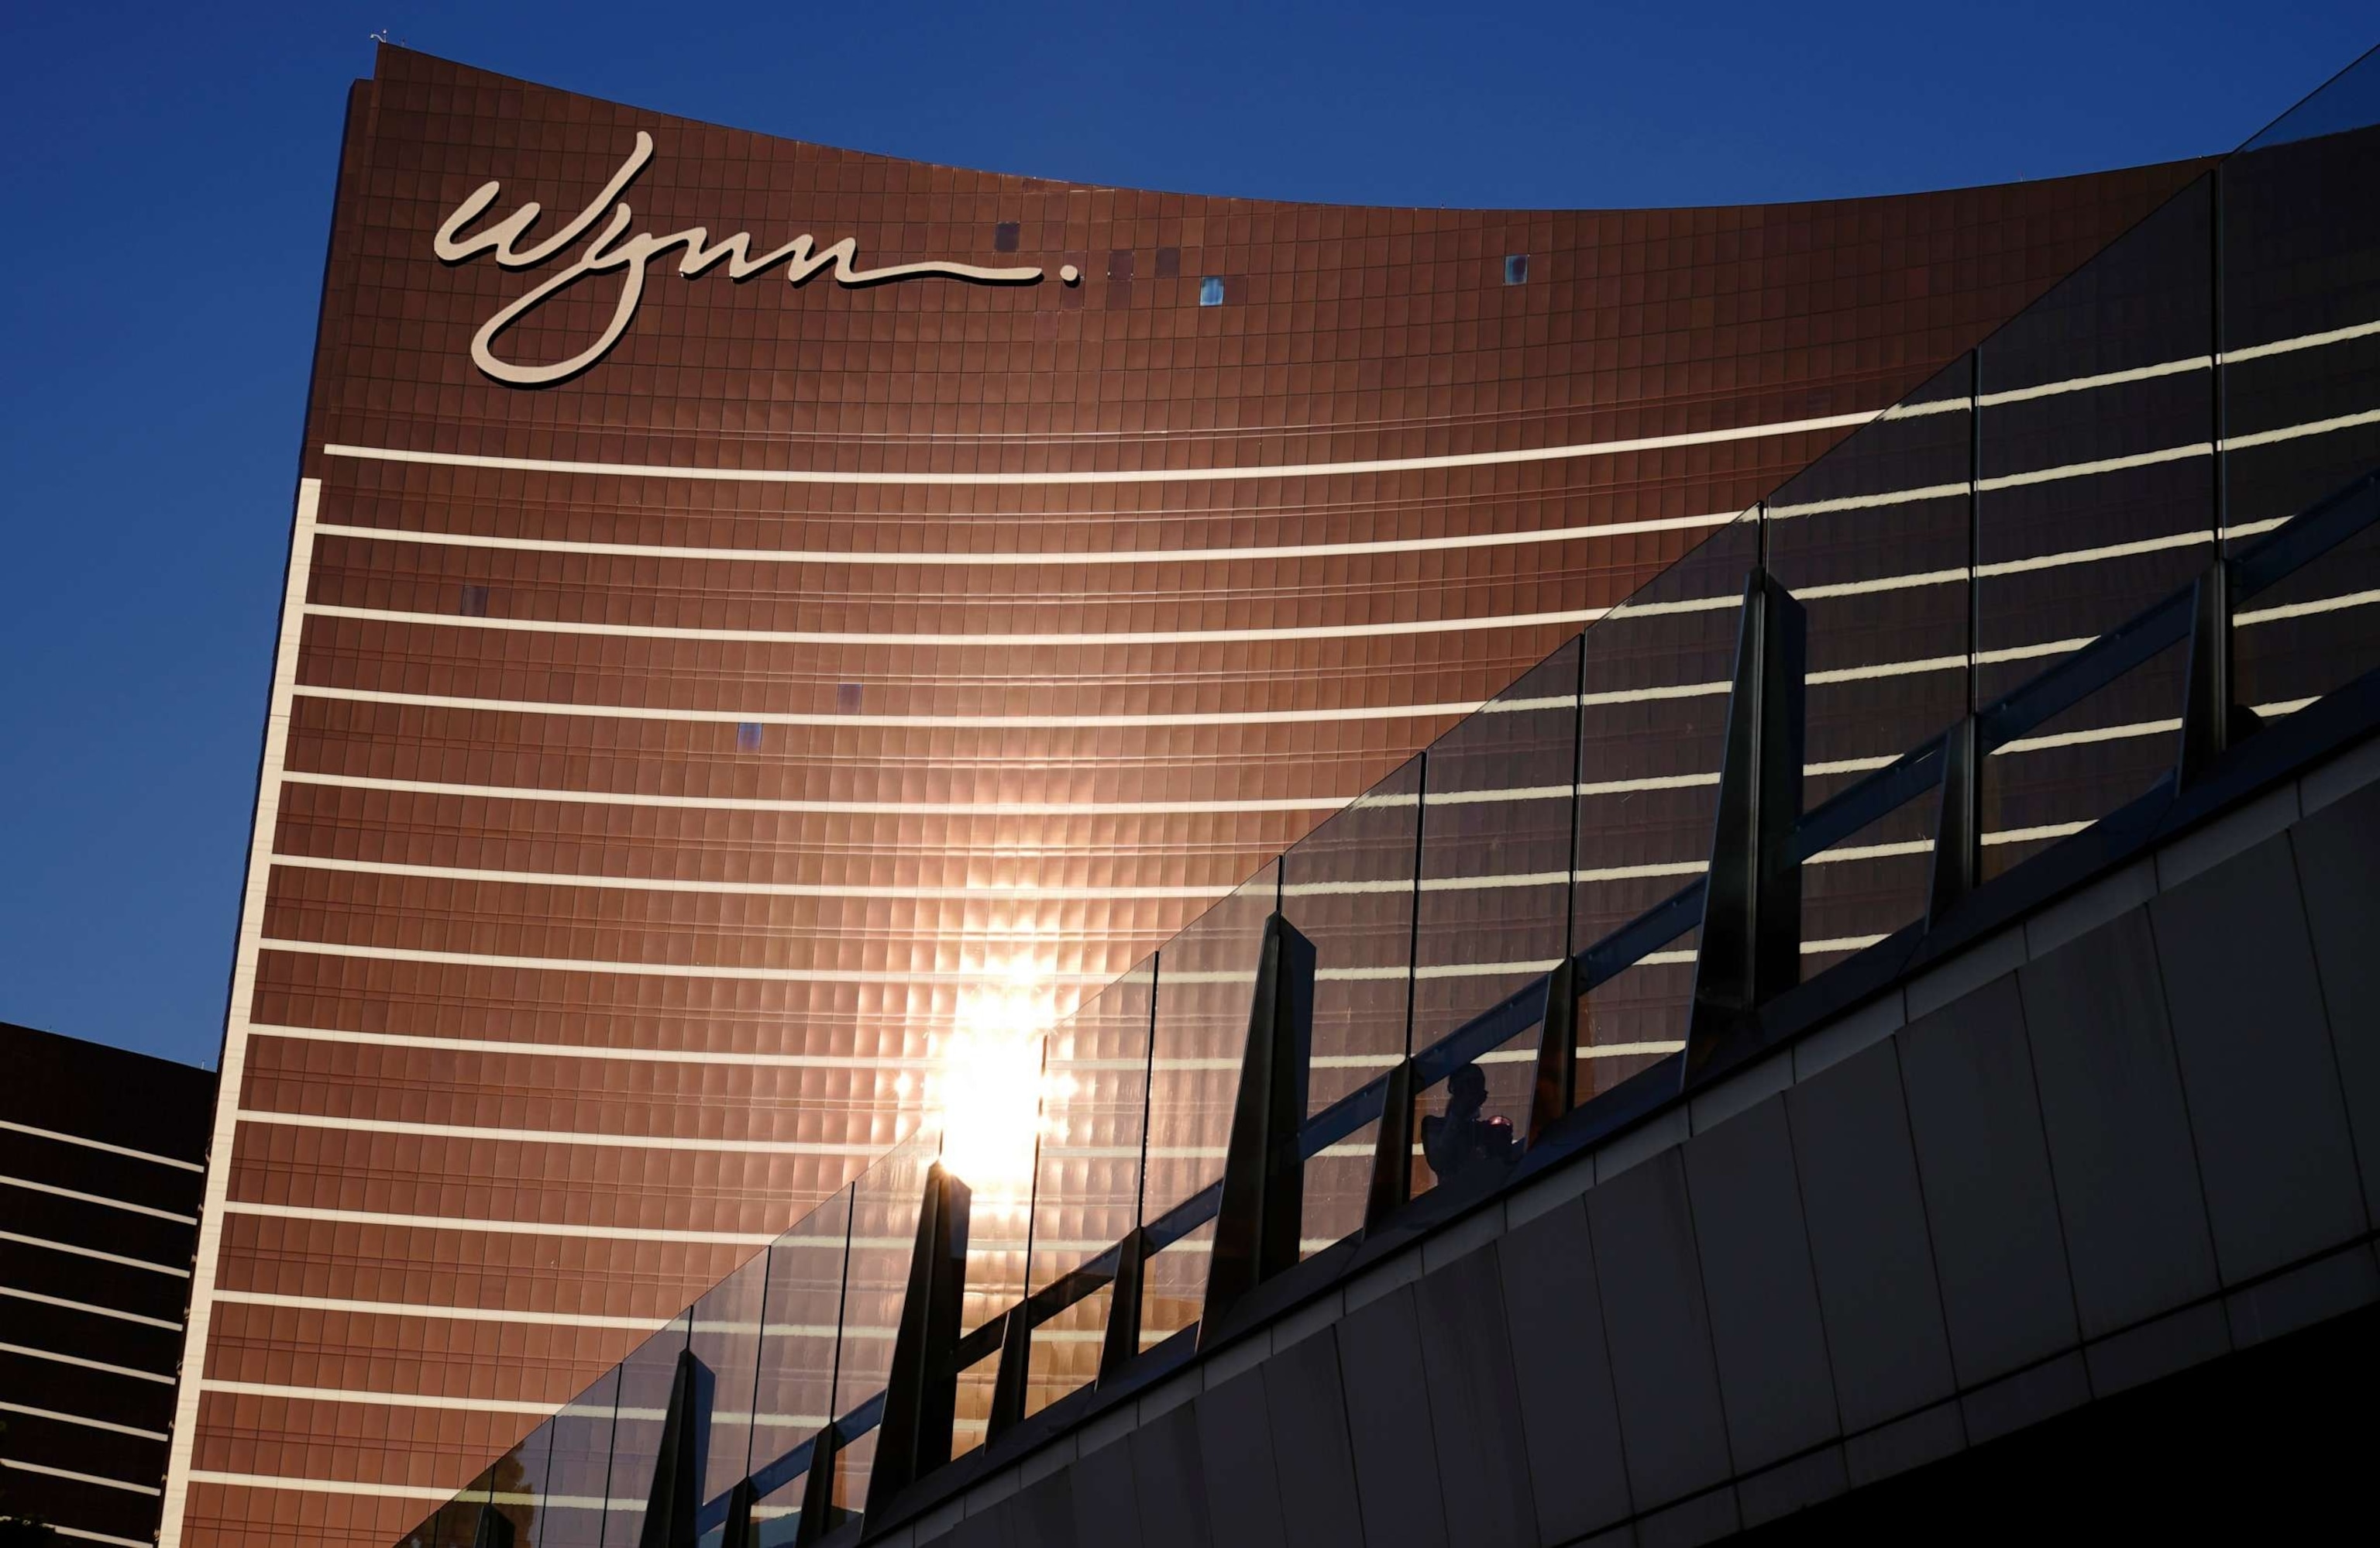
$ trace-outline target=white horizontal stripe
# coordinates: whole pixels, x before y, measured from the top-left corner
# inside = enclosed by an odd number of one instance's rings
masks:
[[[2245,450],[2342,430],[2364,427],[2380,422],[2380,409],[2225,438],[2225,450]]]
[[[6,1285],[0,1285],[0,1297],[6,1297],[70,1310],[110,1318],[176,1332],[181,1331],[182,1323],[81,1301],[51,1296]]]
[[[462,1396],[370,1389],[311,1386],[210,1379],[200,1383],[202,1391],[225,1395],[269,1397],[290,1401],[456,1412],[497,1413],[550,1418],[563,1413],[601,1420],[617,1419],[637,1422],[660,1423],[667,1417],[664,1408],[582,1406],[573,1402],[560,1403]],[[825,1420],[815,1416],[713,1409],[712,1421],[765,1428],[820,1428]],[[641,1511],[646,1502],[636,1500],[627,1503]],[[590,1499],[583,1503],[590,1508],[600,1503]]]
[[[0,1119],[0,1129],[79,1146],[203,1175],[203,1164],[173,1157],[118,1145],[82,1136],[43,1128],[6,1119]]]
[[[415,627],[474,628],[506,632],[723,642],[847,646],[978,647],[1075,647],[1257,642],[1409,636],[1585,624],[1603,617],[1609,609],[1594,608],[1529,614],[1339,625],[1145,631],[994,633],[941,632],[921,633],[717,628],[431,614],[309,603],[303,610],[310,616],[386,622]],[[834,715],[829,720],[884,719],[892,717]]]
[[[694,1050],[615,1047],[521,1041],[453,1038],[302,1027],[253,1021],[250,1030],[259,1035],[297,1040],[508,1055],[761,1067],[932,1071],[941,1068],[940,1060],[928,1056],[774,1054]]]
[[[650,1333],[667,1325],[669,1320],[614,1315],[392,1302],[218,1289],[212,1298],[218,1302],[254,1305],[267,1308],[367,1315],[592,1328]]]
[[[200,1390],[223,1395],[270,1397],[299,1401],[346,1403],[392,1408],[510,1414],[542,1417],[552,1416],[562,1405],[547,1402],[442,1396],[432,1394],[334,1388],[212,1379],[202,1380]]]
[[[1643,533],[1723,526],[1741,518],[1741,511],[1707,515],[1427,538],[1212,548],[1026,553],[922,552],[752,549],[504,537],[321,523],[315,529],[318,534],[426,545],[674,559],[840,566],[985,567],[1172,564],[1245,560],[1278,562],[1306,558],[1463,550],[1472,548],[1574,542]]]
[[[911,486],[1113,484],[1238,481],[1521,464],[1691,445],[1711,445],[1803,432],[1852,428],[1877,419],[1894,421],[1971,410],[1973,399],[1961,396],[1890,406],[1877,413],[1856,413],[1667,435],[1521,450],[1342,462],[1230,468],[956,473],[813,470],[744,470],[492,457],[326,445],[325,455],[348,458],[448,466],[712,481]],[[2099,387],[2205,368],[2205,357],[2188,359],[1983,396],[1985,406]],[[2380,331],[2380,323],[2366,323],[2224,352],[2225,364],[2238,363],[2361,338]],[[2265,443],[2245,438],[2231,441],[2233,447]]]
[[[2222,358],[2225,364],[2242,363],[2272,356],[2380,335],[2380,320],[2224,352]]]
[[[1877,416],[1868,411],[1706,431],[1527,449],[1326,463],[1233,467],[1026,472],[880,472],[808,469],[730,469],[499,457],[326,445],[322,452],[332,457],[492,469],[722,482],[893,486],[1064,485],[1211,482],[1342,476],[1537,463],[1684,446],[1721,444],[1787,434],[1855,427]]]
[[[2245,626],[2319,615],[2380,603],[2380,591],[2364,591],[2330,598],[2240,612],[2234,617],[2235,626]]]
[[[189,1271],[186,1268],[112,1253],[94,1249],[7,1231],[0,1229],[0,1241],[50,1249],[132,1268],[184,1278],[189,1277]]]
[[[653,965],[575,958],[537,958],[265,939],[267,948],[317,955],[511,968],[530,970],[767,981],[778,979],[879,983],[1008,981],[1005,975],[992,973],[919,975],[850,969],[771,969],[714,968],[692,965]],[[2019,738],[1995,750],[1995,755],[2027,752],[2168,732],[2179,727],[2179,720],[2163,720]],[[1965,666],[1964,657],[1948,657],[1809,676],[1814,683],[1855,680]],[[1422,883],[1423,891],[1560,884],[1563,872],[1434,879]],[[1402,890],[1409,884],[1392,882],[1293,884],[1287,890],[1295,896]],[[1979,658],[1989,663],[2062,653],[2090,643],[2085,638],[1983,652]],[[1873,771],[1897,761],[1892,755],[1804,765],[1807,776]],[[1688,874],[1665,865],[1583,872],[1580,881],[1620,880],[1665,874]],[[1420,969],[1421,977],[1469,976],[1508,970],[1503,965],[1449,966]],[[1045,982],[1101,988],[1113,980],[1100,974],[1051,974]],[[1397,969],[1323,969],[1318,976],[1324,980],[1392,976]],[[1237,981],[1248,979],[1244,972],[1178,974],[1173,981]],[[1714,775],[1670,776],[1662,783],[1716,784]],[[2303,705],[2301,700],[2283,706],[2258,706],[2261,713],[2285,713]],[[570,878],[543,878],[541,873],[519,873],[519,880],[540,878],[556,884],[573,884]],[[1726,691],[1727,684],[1706,685],[1711,691]],[[1559,797],[1560,786],[1545,787]]]
[[[2212,455],[2215,448],[2211,443],[2201,442],[2130,455],[2029,471],[1986,477],[1976,481],[1976,490],[1985,493],[2165,464]]]
[[[2094,825],[2089,820],[2001,831],[1985,835],[1982,841],[1986,846],[2020,843],[2068,836]]]
[[[0,1411],[12,1412],[29,1417],[124,1434],[164,1443],[169,1438],[166,1432],[33,1407],[0,1399]]]
[[[534,957],[302,941],[266,936],[260,943],[265,950],[382,960],[441,963],[543,971],[576,971],[640,976],[783,981],[965,985],[1014,983],[1013,974],[990,969],[941,971],[875,971],[861,969],[733,968],[698,965],[613,962],[594,959]],[[1037,980],[1038,984],[1105,986],[1112,975],[1052,972]]]
[[[1112,727],[1285,724],[1464,717],[1480,710],[1482,701],[1274,711],[1202,712],[1108,715],[862,715],[735,711],[724,712],[638,706],[585,705],[393,692],[299,684],[293,691],[301,698],[481,712],[607,719],[672,721],[701,724],[917,729],[1087,729]]]
[[[981,884],[959,886],[829,885],[799,884],[727,883],[447,867],[276,854],[272,863],[283,868],[501,884],[582,887],[589,889],[749,896],[823,897],[996,902],[1005,899],[1032,902],[1155,898],[1200,899],[1223,897],[1237,889],[1231,886],[1177,886],[1120,887]]]
[[[196,1216],[10,1176],[0,1175],[0,1185],[6,1185],[134,1213],[194,1225],[199,1223]]]
[[[701,1231],[571,1225],[534,1221],[513,1221],[273,1204],[230,1200],[224,1205],[226,1213],[334,1224],[351,1224],[432,1230],[608,1240],[755,1247],[770,1246],[778,1238],[772,1234]]]
[[[1071,716],[778,714],[416,695],[327,687],[298,689],[317,698],[601,719],[675,720],[698,724],[881,726],[891,728],[1086,728],[1093,726],[1304,723],[1509,713],[1567,705],[1568,698],[1403,706],[1346,706],[1288,711],[1251,711]],[[1978,575],[1994,578],[2213,542],[2212,533],[2184,532],[2133,542],[1979,566]],[[1963,567],[1813,586],[1797,594],[1810,599],[1867,594],[1965,581]],[[1984,481],[1985,489],[2161,462],[2210,450],[2204,445]],[[1963,656],[1836,669],[1809,674],[1814,685],[1868,680],[1966,664]],[[1588,705],[1636,703],[1725,693],[1731,685],[1720,682],[1587,693],[1581,701]],[[1606,616],[1613,619],[1732,608],[1741,601],[1731,596],[1614,607]],[[502,628],[505,621],[344,608],[339,615]],[[1984,661],[2017,660],[2074,649],[2085,640],[1982,653]],[[590,634],[639,633],[638,627],[525,623],[520,628]],[[792,638],[760,631],[661,630],[674,638]],[[897,640],[1006,643],[1010,637],[949,635]],[[1108,642],[1110,636],[1034,636],[1028,643]],[[2241,537],[2280,523],[2248,523],[2228,534]],[[850,636],[850,640],[896,641],[893,636]],[[1530,616],[1551,621],[1574,616],[1537,615]]]
[[[2196,356],[2156,364],[2046,384],[2041,385],[1985,393],[1974,400],[1985,408],[2212,369],[2214,362],[2211,356]]]
[[[799,813],[918,816],[925,815],[993,819],[1025,816],[1173,815],[1335,811],[1349,804],[1349,798],[1331,796],[1238,800],[949,802],[879,800],[778,799],[567,790],[407,780],[323,773],[288,774],[285,784],[481,798],[679,809]]]
[[[176,1378],[170,1374],[164,1374],[13,1343],[0,1342],[0,1352],[37,1359],[140,1380],[168,1386],[175,1384]]]
[[[944,644],[1102,644],[1123,642],[1176,642],[1356,634],[1386,628],[1409,631],[1417,626],[1364,626],[1349,628],[1259,631],[1189,631],[1161,637],[1148,634],[941,635],[815,634],[464,617],[345,606],[310,606],[309,611],[322,616],[386,619],[418,625],[440,625],[588,635],[783,642]],[[2200,531],[1981,566],[1976,573],[1995,577],[2212,542],[2211,533]],[[1804,601],[1871,594],[1967,581],[1970,573],[1964,567],[1802,587],[1794,594]],[[1740,597],[1711,598],[1521,616],[1524,622],[1592,621],[1607,613],[1630,617],[1734,607]],[[836,721],[871,723],[895,717],[836,715]],[[1515,622],[1512,617],[1474,620],[1477,627],[1500,627]],[[1480,707],[1493,712],[1523,707],[1492,699]],[[882,802],[873,810],[917,811],[929,809]],[[954,803],[937,809],[965,813],[977,809]],[[2257,529],[2277,526],[2278,522],[2250,524]],[[1202,803],[1229,811],[1229,803]],[[1303,803],[1281,803],[1312,811]],[[1597,696],[1594,702],[1617,701]]]
[[[1769,504],[1762,507],[1767,518],[1788,519],[1920,502],[1928,499],[1967,496],[1973,490],[1969,483],[1962,481],[1801,503]]]
[[[456,1490],[428,1486],[293,1477],[193,1469],[187,1473],[190,1482],[247,1489],[405,1499],[443,1504],[455,1497]]]
[[[591,1146],[625,1149],[767,1155],[834,1155],[873,1158],[888,1149],[880,1143],[737,1140],[471,1126],[267,1111],[242,1106],[237,1115],[241,1123],[355,1132],[508,1142]]]
[[[43,1475],[111,1489],[155,1496],[163,1495],[161,1488],[4,1457],[0,1457],[0,1468]]]
[[[154,1548],[150,1540],[134,1540],[85,1529],[49,1523],[49,1530],[64,1537],[120,1546],[120,1548]]]

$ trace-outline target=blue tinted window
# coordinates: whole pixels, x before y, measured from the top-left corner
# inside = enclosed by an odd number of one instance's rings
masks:
[[[1209,275],[1203,278],[1199,294],[1199,305],[1203,307],[1220,306],[1224,299],[1224,280],[1220,276]]]
[[[737,746],[739,750],[755,751],[762,748],[764,726],[758,723],[739,723],[737,729]]]
[[[1524,285],[1528,277],[1529,255],[1523,253],[1506,255],[1504,259],[1503,283],[1508,286]]]

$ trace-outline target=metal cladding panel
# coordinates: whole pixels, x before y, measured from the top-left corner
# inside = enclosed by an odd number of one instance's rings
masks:
[[[1690,1140],[1683,1149],[1706,1297],[1731,1452],[1737,1469],[1751,1472],[1838,1434],[1840,1427],[1782,1099],[1772,1098]]]
[[[2019,969],[2019,981],[2078,1308],[2085,1338],[2095,1338],[2212,1293],[2217,1286],[2216,1267],[2147,910],[2137,908]]]
[[[2017,979],[2010,973],[1912,1023],[1897,1036],[1903,1084],[1951,1353],[1961,1386],[1977,1387],[2078,1342],[2074,1302]]]
[[[1364,1542],[1353,1453],[1346,1417],[1337,1340],[1328,1330],[1278,1350],[1261,1366],[1276,1456],[1285,1538],[1304,1548],[1361,1548]]]
[[[1195,1411],[1184,1404],[1136,1428],[1125,1443],[1131,1449],[1142,1542],[1148,1548],[1208,1548],[1214,1542],[1206,1496],[1205,1468]]]
[[[2374,897],[2369,879],[2380,873],[2380,783],[2362,787],[2304,818],[2290,835],[2345,1103],[2355,1138],[2367,1213],[2380,1197],[2380,1018],[2371,1008],[2380,1005],[2380,954],[2371,947],[2380,937],[2380,900]]]
[[[1276,1452],[1262,1372],[1252,1369],[1202,1394],[1195,1402],[1208,1511],[1216,1542],[1248,1548],[1287,1548],[1277,1471]]]
[[[1348,1314],[1337,1326],[1348,1425],[1367,1548],[1441,1548],[1451,1541],[1445,1497],[1432,1429],[1433,1415],[1421,1347],[1422,1337],[1414,1286],[1404,1286]]]
[[[1070,1469],[1023,1488],[1017,1498],[1018,1518],[1012,1532],[1018,1548],[1080,1548],[1084,1541],[1079,1533],[1075,1504],[1076,1484]]]
[[[1682,1161],[1673,1148],[1596,1186],[1585,1198],[1633,1501],[1647,1512],[1724,1480],[1733,1471],[1728,1447],[1727,1414],[1723,1409]]]
[[[2155,898],[2150,908],[2217,1259],[2227,1285],[2267,1273],[2360,1233],[2366,1218],[2322,992],[2289,835],[2280,833]]]
[[[1810,1249],[1845,1429],[1862,1430],[1951,1396],[1955,1383],[1894,1041],[1889,1039],[1791,1089],[1786,1097]]]
[[[1120,1440],[1082,1456],[1060,1476],[1070,1481],[1075,1536],[1077,1544],[1116,1545],[1120,1548],[1138,1548],[1147,1541],[1141,1529],[1132,1448],[1128,1441]]]
[[[1427,1274],[1413,1286],[1424,1336],[1421,1348],[1447,1522],[1456,1542],[1480,1548],[1532,1548],[1540,1541],[1512,1350],[1508,1337],[1499,1252],[1483,1248]]]
[[[1585,1205],[1573,1201],[1518,1226],[1497,1244],[1508,1335],[1513,1354],[1515,1396],[1525,1440],[1537,1518],[1546,1542],[1566,1542],[1609,1526],[1630,1514],[1627,1473]]]

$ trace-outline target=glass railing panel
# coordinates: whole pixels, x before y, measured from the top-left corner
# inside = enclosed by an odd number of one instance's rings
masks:
[[[1141,1215],[1148,1223],[1221,1178],[1266,921],[1276,906],[1278,865],[1275,861],[1208,911],[1160,949],[1153,1030],[1147,1157]],[[1212,1221],[1150,1257],[1146,1265],[1141,1330],[1144,1345],[1154,1344],[1197,1321],[1203,1302],[1213,1235]]]
[[[765,1251],[736,1270],[698,1300],[692,1310],[689,1345],[707,1385],[708,1427],[702,1439],[700,1496],[705,1502],[722,1495],[767,1456],[754,1457],[754,1401],[771,1254]]]
[[[853,1185],[849,1243],[846,1256],[832,1413],[843,1417],[885,1389],[905,1298],[925,1183],[939,1154],[940,1136],[930,1131],[914,1137],[871,1165]],[[860,1509],[875,1440],[872,1431],[845,1449],[838,1474],[838,1505]]]
[[[684,1313],[649,1338],[622,1363],[609,1474],[609,1499],[603,1539],[604,1548],[636,1548],[659,1459],[667,1408],[681,1353],[687,1346],[690,1317]]]
[[[2201,574],[2214,561],[2211,179],[2200,178],[1995,334],[1981,348],[1977,616],[1979,700],[1987,704]],[[2093,823],[2150,787],[2172,763],[2173,737],[2136,729],[2177,714],[2182,686],[2178,663],[2160,660],[2063,716],[2058,735],[2109,732],[2088,755],[2062,758],[2006,755],[1986,762],[1984,800],[1989,874],[2038,847],[2022,835]]]
[[[407,1548],[475,1548],[491,1490],[490,1477],[482,1474],[424,1520],[404,1541]]]
[[[503,1520],[503,1527],[491,1530],[489,1542],[500,1548],[507,1542],[516,1548],[536,1548],[543,1523],[543,1512],[556,1422],[549,1419],[506,1452],[486,1474],[490,1512]]]
[[[1430,746],[1427,752],[1416,907],[1412,1046],[1419,1054],[1555,969],[1569,952],[1574,781],[1577,754],[1579,644],[1567,643]],[[1415,1191],[1516,1159],[1527,1127],[1540,1022],[1534,1015],[1417,1096]]]
[[[1028,1417],[1096,1381],[1114,1297],[1111,1281],[1040,1323],[1035,1328],[1024,1411]]]
[[[2363,55],[2291,108],[2241,148],[2241,153],[2278,148],[2295,142],[2380,125],[2380,46]]]
[[[838,1347],[853,1211],[853,1188],[847,1188],[817,1207],[772,1245],[767,1262],[754,1396],[752,1456],[756,1474],[817,1434],[833,1414]],[[798,1474],[757,1501],[755,1514],[762,1543],[790,1542],[804,1481]]]
[[[754,1457],[756,1466],[782,1456],[815,1433],[832,1417],[854,1196],[848,1187],[823,1203],[777,1240],[768,1260],[754,1408]]]
[[[1572,788],[1577,755],[1579,647],[1575,640],[1561,647],[1427,749],[1415,954],[1413,1047],[1424,1049],[1558,963],[1569,948]]]
[[[799,1529],[800,1510],[808,1477],[804,1471],[755,1500],[752,1514],[757,1548],[787,1548],[795,1540]],[[722,1539],[723,1531],[705,1538],[706,1548]]]
[[[612,1495],[611,1457],[620,1372],[616,1366],[549,1420],[550,1453],[547,1484],[538,1548],[601,1548],[608,1502]]]
[[[1743,590],[1761,552],[1757,520],[1749,515],[1724,528],[1592,627],[1585,635],[1573,939],[1582,950],[1702,875],[1707,864]],[[1693,974],[1690,937],[1583,999],[1579,1013],[1580,1062],[1575,1089],[1581,1100],[1617,1085],[1683,1045]]]
[[[2233,156],[2221,170],[2226,518],[2234,554],[2251,546],[2273,527],[2380,463],[2380,208],[2369,195],[2380,172],[2380,132],[2366,115],[2380,107],[2380,57],[2369,58],[2305,106],[2297,131]],[[2369,530],[2240,606],[2233,651],[2238,699],[2268,717],[2286,713],[2380,665],[2380,533]]]
[[[1382,1075],[1407,1054],[1414,896],[1424,759],[1417,755],[1316,829],[1283,857],[1282,913],[1316,947],[1317,973],[1307,1094],[1308,1114],[1318,1113]],[[1302,1239],[1306,1252],[1341,1239],[1361,1226],[1375,1130],[1369,1127],[1305,1163]]]
[[[1120,1240],[1137,1225],[1152,1016],[1156,1003],[1158,958],[1151,956],[1083,1006],[1049,1035],[1042,1138],[1035,1189],[1029,1286],[1038,1293]],[[1073,1308],[1034,1329],[1026,1403],[1030,1414],[1095,1377],[1099,1346],[1080,1336],[1087,1312]],[[1108,1298],[1094,1297],[1103,1310]]]
[[[1803,608],[1807,633],[1804,808],[1810,811],[1963,717],[1970,711],[1972,357],[1961,357],[1778,491],[1766,506],[1768,567]],[[1804,969],[1810,972],[1924,916],[1933,803],[1919,803],[1819,858],[1803,874]]]

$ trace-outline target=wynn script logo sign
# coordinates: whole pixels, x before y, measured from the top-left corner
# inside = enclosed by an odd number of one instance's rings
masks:
[[[698,277],[725,260],[731,280],[741,284],[783,263],[789,282],[798,286],[825,270],[844,287],[858,287],[930,276],[998,286],[1034,285],[1046,278],[1040,267],[985,267],[945,262],[920,262],[865,270],[856,266],[857,241],[850,237],[820,250],[808,233],[772,250],[753,256],[749,233],[739,232],[713,245],[707,227],[698,226],[670,234],[627,233],[635,218],[630,206],[620,199],[654,155],[654,140],[639,130],[635,149],[600,193],[567,225],[528,249],[518,248],[542,212],[533,201],[476,236],[461,235],[500,196],[500,182],[487,181],[464,201],[440,226],[433,245],[440,260],[455,265],[489,251],[503,269],[534,269],[584,237],[611,207],[610,221],[572,263],[492,316],[472,338],[471,356],[480,370],[495,380],[525,387],[564,381],[600,360],[624,336],[643,295],[647,268],[655,258],[674,249],[685,250],[676,268],[682,276]],[[571,358],[546,365],[519,365],[499,359],[492,347],[500,335],[579,279],[617,270],[624,275],[613,316],[592,345]],[[1070,263],[1060,270],[1061,280],[1072,286],[1081,275]]]

